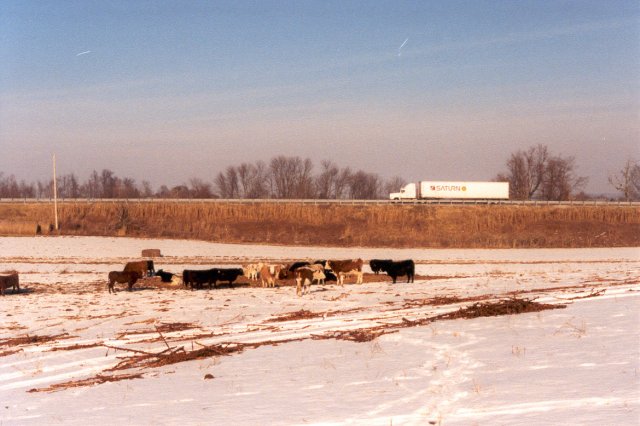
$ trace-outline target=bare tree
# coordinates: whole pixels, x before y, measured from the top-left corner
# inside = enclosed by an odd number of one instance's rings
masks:
[[[19,189],[20,195],[23,198],[34,198],[35,196],[36,191],[35,186],[33,183],[28,183],[23,180],[21,180],[19,185]]]
[[[149,181],[143,179],[142,183],[141,196],[144,198],[149,198],[153,197],[153,190],[151,185]]]
[[[169,188],[165,185],[161,185],[155,195],[160,198],[170,198],[170,192]]]
[[[265,198],[269,196],[268,184],[269,178],[269,172],[266,163],[262,161],[258,161],[255,165],[255,173],[252,179],[252,183],[246,196],[249,198]]]
[[[14,175],[10,175],[7,179],[5,186],[5,193],[7,197],[12,198],[19,198],[19,190],[17,182]]]
[[[240,198],[248,198],[247,195],[249,193],[252,186],[255,173],[254,166],[249,163],[243,163],[238,166],[238,174],[240,194]]]
[[[353,173],[349,167],[341,169],[337,176],[335,183],[335,199],[341,199],[349,197],[349,187],[350,183]]]
[[[583,188],[586,184],[588,178],[576,176],[575,171],[575,161],[574,157],[567,157],[555,156],[548,159],[543,178],[541,189],[541,197],[546,200],[569,200],[575,192]]]
[[[184,184],[182,185],[178,185],[170,189],[169,196],[170,198],[183,199],[187,199],[191,196],[189,188],[185,185]]]
[[[36,194],[37,198],[45,198],[49,197],[48,188],[46,184],[41,181],[38,181],[36,185]]]
[[[58,196],[61,198],[76,198],[80,197],[80,185],[74,173],[72,173],[62,176],[57,179],[58,191]]]
[[[608,181],[616,190],[622,193],[622,198],[626,201],[634,201],[640,199],[640,164],[629,159],[626,162],[622,169],[615,174],[610,174]]]
[[[544,145],[540,144],[532,147],[525,151],[520,150],[512,154],[507,162],[507,173],[498,175],[496,180],[509,182],[510,192],[511,199],[526,200],[531,199],[540,188],[543,181],[546,167],[549,160],[549,155],[548,148]]]
[[[229,199],[234,198],[238,198],[239,194],[239,189],[238,174],[236,168],[233,166],[229,166],[224,173],[220,172],[215,179],[215,184],[217,188],[219,194],[221,198]]]
[[[134,179],[132,178],[126,178],[122,179],[116,178],[117,186],[117,196],[120,198],[140,198],[140,190],[138,189]]]
[[[87,198],[101,198],[102,196],[100,180],[100,176],[95,169],[90,176],[87,182],[81,187],[81,190]]]
[[[255,165],[248,163],[243,163],[237,168],[237,172],[239,183],[240,198],[263,198],[268,195],[267,186],[267,181],[268,179],[266,166],[264,162],[258,161]]]
[[[205,182],[198,178],[193,178],[189,180],[190,189],[190,197],[200,199],[212,198],[213,194],[211,184]]]
[[[377,199],[381,198],[382,190],[382,182],[380,178],[377,174],[364,172],[360,170],[351,176],[349,183],[349,188],[350,198],[357,199]]]
[[[302,163],[300,167],[298,167],[298,182],[295,197],[303,199],[310,199],[315,197],[315,193],[313,173],[313,164],[311,160],[307,157]]]
[[[346,194],[348,185],[352,174],[349,168],[340,169],[336,164],[329,160],[323,160],[321,163],[321,172],[315,179],[316,196],[321,199],[334,199],[343,198]]]
[[[328,160],[323,160],[321,163],[321,173],[315,178],[316,192],[319,199],[330,199],[335,198],[335,189],[334,191],[336,177],[339,172],[338,168],[335,164]]]
[[[272,159],[269,166],[270,175],[273,194],[274,198],[313,198],[313,182],[312,173],[313,165],[310,159],[303,160],[299,157],[287,157],[282,155]]]
[[[103,169],[100,176],[100,182],[102,193],[102,198],[112,198],[116,197],[118,183],[117,179],[112,171],[107,169]]]

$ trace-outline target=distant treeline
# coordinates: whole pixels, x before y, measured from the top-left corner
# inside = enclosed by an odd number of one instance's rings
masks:
[[[188,182],[170,188],[164,184],[155,190],[148,181],[137,182],[132,178],[116,176],[112,170],[93,171],[87,180],[81,182],[73,172],[56,178],[58,198],[85,198],[96,199],[119,198],[159,198],[204,199],[210,198],[243,199],[387,199],[390,192],[396,192],[408,182],[398,176],[386,180],[378,174],[339,166],[329,160],[323,160],[317,168],[310,159],[280,155],[267,162],[261,161],[230,166],[217,174],[213,181],[208,182],[199,178],[192,178]],[[496,175],[494,181],[510,182],[510,199],[517,200],[539,199],[552,201],[602,199],[585,194],[583,189],[588,179],[576,173],[575,157],[554,155],[547,146],[540,144],[511,154],[506,163],[506,170]],[[0,198],[53,198],[53,180],[31,183],[22,180],[18,182],[13,175],[6,176],[0,171]],[[620,194],[619,199],[627,201],[640,200],[640,163],[629,159],[620,170],[609,176],[609,184]]]
[[[198,178],[192,178],[188,182],[170,188],[164,184],[155,190],[149,182],[144,180],[140,183],[129,177],[118,177],[112,170],[93,171],[87,180],[81,181],[73,172],[56,178],[57,194],[58,198],[89,198],[96,199],[119,198],[169,198],[192,199],[222,198],[283,199],[378,199],[387,198],[389,193],[397,190],[406,183],[402,178],[396,177],[386,180],[377,174],[349,168],[342,168],[327,160],[321,162],[317,172],[311,160],[298,157],[277,156],[267,163],[262,161],[231,166],[219,173],[211,183]],[[15,176],[0,172],[0,198],[53,198],[53,180],[32,182],[17,181]]]

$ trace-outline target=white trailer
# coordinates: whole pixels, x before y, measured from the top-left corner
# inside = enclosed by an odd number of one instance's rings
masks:
[[[417,199],[509,199],[509,182],[463,182],[441,181],[422,181],[417,183],[411,183],[401,188],[400,192],[390,193],[390,200]]]

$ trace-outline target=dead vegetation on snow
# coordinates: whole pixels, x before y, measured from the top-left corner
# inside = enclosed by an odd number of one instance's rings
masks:
[[[186,343],[172,346],[162,333],[183,331],[199,327],[190,323],[162,323],[151,329],[136,330],[118,334],[116,339],[123,339],[129,335],[157,333],[158,337],[152,340],[163,343],[167,347],[159,351],[152,351],[107,344],[102,341],[89,344],[80,344],[55,347],[49,350],[78,350],[99,347],[103,347],[109,351],[122,352],[130,355],[118,356],[119,362],[90,378],[59,383],[47,387],[30,389],[29,392],[50,392],[85,386],[91,386],[107,382],[143,378],[146,371],[178,363],[207,358],[232,355],[263,346],[272,346],[306,340],[326,340],[330,339],[343,340],[361,343],[372,341],[383,335],[397,332],[402,328],[422,326],[441,320],[466,319],[487,316],[510,315],[567,307],[561,304],[545,304],[526,299],[513,298],[494,301],[478,302],[451,312],[410,320],[403,317],[397,322],[390,322],[374,326],[343,330],[334,330],[319,334],[310,333],[299,337],[276,340],[268,339],[252,343],[232,342],[212,344],[204,344],[197,341],[194,337],[177,339]],[[340,315],[337,311],[313,312],[303,309],[271,318],[267,322],[285,323]],[[0,346],[7,345],[37,344],[71,337],[64,334],[52,336],[29,336],[1,341]],[[462,303],[460,298],[431,298],[435,306]],[[111,374],[115,372],[135,370],[135,373]],[[276,332],[281,331],[280,327],[272,327],[271,331]]]

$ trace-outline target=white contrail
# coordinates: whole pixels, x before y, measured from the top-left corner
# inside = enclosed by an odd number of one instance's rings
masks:
[[[79,56],[84,55],[92,52],[90,51],[86,51],[79,53],[75,56]]]
[[[398,56],[402,55],[401,54],[401,50],[404,45],[408,42],[409,38],[407,38],[401,45],[398,50]]]

